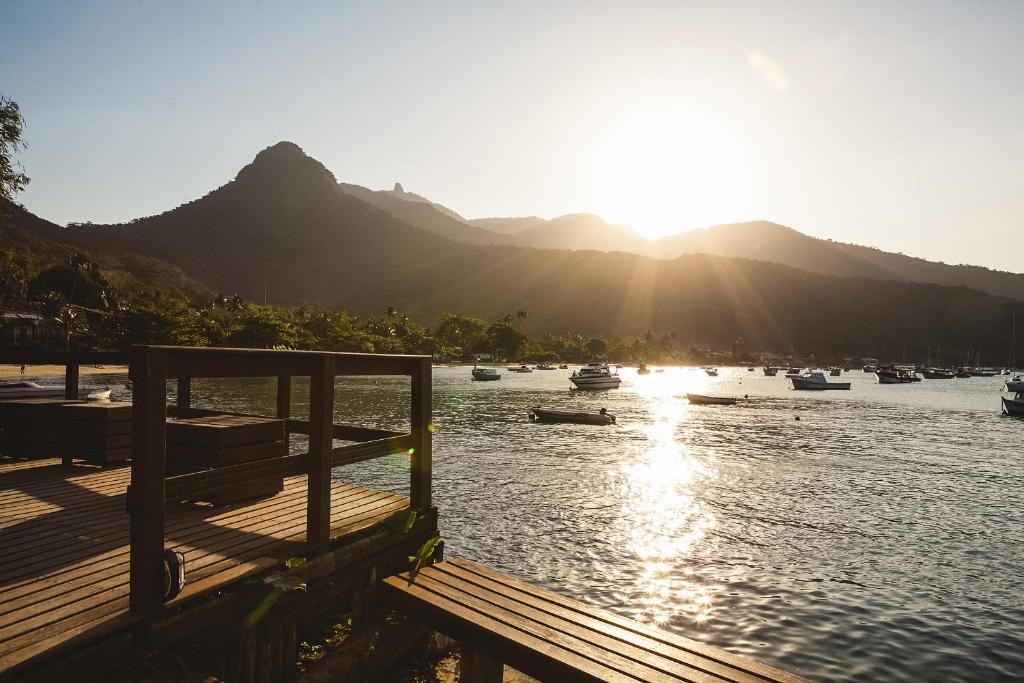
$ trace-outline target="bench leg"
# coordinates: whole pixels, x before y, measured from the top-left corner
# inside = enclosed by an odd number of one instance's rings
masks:
[[[460,662],[460,683],[501,683],[503,678],[503,664],[474,650],[463,647]]]

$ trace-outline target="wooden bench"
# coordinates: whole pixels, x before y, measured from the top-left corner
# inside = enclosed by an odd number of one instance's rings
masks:
[[[405,612],[408,616],[461,642],[463,649],[461,680],[465,683],[500,683],[504,664],[538,680],[556,682],[609,682],[714,681],[796,683],[806,679],[708,645],[653,628],[507,577],[486,567],[459,558],[426,567],[411,577],[408,572],[383,580],[379,596],[386,606]]]

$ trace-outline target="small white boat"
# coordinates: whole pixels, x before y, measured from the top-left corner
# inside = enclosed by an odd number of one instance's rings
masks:
[[[597,413],[559,409],[536,407],[529,410],[528,414],[531,420],[538,422],[551,422],[585,424],[604,425],[615,424],[616,420],[615,415],[610,414],[603,408]]]
[[[709,368],[705,368],[706,375],[710,377],[717,377],[718,375],[718,371],[716,368],[708,367]]]
[[[568,364],[563,363],[558,366],[558,369],[567,369],[569,368]]]
[[[612,373],[606,363],[591,363],[584,366],[570,376],[570,381],[577,389],[586,390],[598,390],[618,388],[621,383],[621,379],[616,373]]]
[[[690,393],[686,393],[686,398],[690,404],[699,405],[735,405],[737,400],[732,397],[716,397]]]
[[[541,370],[554,370],[557,368],[549,362],[543,362],[536,365],[534,369]]]
[[[41,385],[33,381],[17,380],[12,381],[0,381],[0,400],[7,399],[15,399],[44,397],[63,396],[65,392],[64,386],[54,385]]]
[[[471,372],[472,379],[475,381],[493,381],[502,379],[500,374],[495,368],[481,368],[474,366]]]
[[[528,366],[524,364],[525,365],[514,366],[510,366],[506,369],[511,372],[524,373],[530,373],[534,370]]]
[[[1006,380],[1004,384],[1003,391],[1014,393],[1019,393],[1024,392],[1024,377],[1016,376],[1009,380]]]
[[[1024,415],[1024,393],[1016,393],[1013,398],[1005,397],[1001,397],[1002,409],[1002,413],[1006,415]]]
[[[798,390],[850,390],[851,384],[847,382],[829,382],[823,372],[817,371],[813,371],[800,375],[786,375],[790,380],[793,389]]]
[[[104,387],[89,392],[86,396],[87,400],[92,401],[100,401],[109,400],[111,393],[111,387]]]
[[[763,376],[773,377],[777,375],[779,368],[775,366],[766,366],[762,367]]]

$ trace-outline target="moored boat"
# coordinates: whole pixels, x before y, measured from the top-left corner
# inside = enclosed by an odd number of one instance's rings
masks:
[[[65,392],[65,387],[56,385],[41,385],[33,381],[21,380],[13,380],[11,381],[0,381],[0,400],[59,396],[63,396]]]
[[[925,379],[950,379],[955,378],[956,374],[953,370],[949,369],[932,367],[921,369],[921,373]]]
[[[707,367],[703,369],[705,370],[707,376],[712,377],[718,377],[718,369],[711,367]]]
[[[612,373],[606,363],[589,363],[570,375],[570,381],[577,389],[586,390],[597,390],[618,388],[621,383],[621,379],[616,373]]]
[[[639,375],[645,375],[650,374],[650,370],[645,363],[641,361],[638,366],[637,373]]]
[[[829,382],[824,373],[819,371],[812,371],[799,375],[787,375],[792,385],[792,388],[796,390],[849,390],[852,383],[844,382]]]
[[[567,369],[569,368],[568,364],[563,363],[558,366],[558,369]]]
[[[530,373],[534,370],[527,365],[523,364],[518,366],[510,366],[506,369],[511,372],[524,373]]]
[[[766,366],[762,367],[763,376],[773,377],[777,375],[779,368],[774,366]]]
[[[1011,393],[1019,393],[1024,392],[1024,377],[1017,376],[1005,382],[1002,390]]]
[[[102,401],[109,400],[112,391],[110,387],[103,387],[90,391],[86,396],[87,400],[92,401]]]
[[[838,367],[832,367],[829,371],[829,375],[835,377],[841,376],[842,370],[842,368]]]
[[[541,370],[554,370],[557,368],[549,362],[543,362],[536,365],[534,369]]]
[[[687,393],[686,398],[690,404],[699,405],[735,405],[736,401],[736,398],[730,397],[719,397],[709,396],[691,393]]]
[[[602,425],[614,424],[616,420],[615,415],[607,413],[606,409],[602,408],[599,413],[535,407],[527,411],[530,419],[537,422],[551,422]]]
[[[913,368],[898,366],[886,366],[879,369],[875,372],[878,384],[902,384],[922,381]]]
[[[500,374],[495,368],[481,368],[474,366],[471,372],[472,379],[475,381],[493,381],[502,379]]]
[[[1004,415],[1024,416],[1024,393],[1017,393],[1013,398],[1005,397],[1001,397],[1002,409]]]

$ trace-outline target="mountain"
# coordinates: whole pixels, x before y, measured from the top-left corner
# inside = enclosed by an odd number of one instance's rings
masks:
[[[605,251],[625,251],[642,254],[641,248],[644,240],[628,226],[610,224],[599,217],[591,214],[570,214],[550,220],[544,221],[515,234],[516,243],[524,246],[573,250],[590,249]]]
[[[405,192],[397,182],[394,190],[388,191],[376,191],[357,185],[341,183],[339,187],[346,193],[378,208],[401,221],[431,233],[453,240],[474,244],[489,244],[508,243],[508,237],[470,224],[455,213],[439,204],[433,203],[419,195]]]
[[[145,289],[192,298],[206,298],[211,293],[206,286],[185,274],[180,268],[156,258],[121,250],[94,250],[91,245],[67,239],[71,233],[67,229],[38,217],[19,205],[9,202],[0,202],[0,248],[9,249],[22,256],[29,256],[39,270],[66,261],[76,253],[81,253],[97,264],[105,280],[121,289]]]
[[[766,221],[721,225],[674,235],[649,242],[636,252],[658,258],[672,258],[691,253],[703,253],[729,257],[750,258],[778,263],[814,272],[849,277],[861,277],[968,287],[996,295],[1024,300],[1024,274],[1010,273],[977,266],[945,264],[857,245],[840,243],[811,237],[790,228]]]
[[[1004,354],[1011,310],[1024,320],[1024,304],[960,287],[825,275],[763,260],[695,254],[669,259],[656,259],[630,253],[533,248],[507,244],[498,249],[445,238],[407,222],[380,208],[380,193],[364,200],[292,143],[280,143],[260,152],[235,178],[205,196],[161,214],[111,226],[74,226],[62,232],[62,242],[104,253],[135,253],[170,263],[214,289],[261,301],[266,283],[272,303],[318,305],[375,314],[392,305],[427,323],[443,311],[453,311],[493,320],[524,307],[529,313],[526,330],[632,337],[646,331],[675,332],[683,344],[730,346],[738,336],[746,339],[746,348],[899,357],[903,352],[924,354],[926,346],[940,344],[949,357],[972,345],[990,358]],[[581,216],[545,224],[570,235],[600,223],[593,217]],[[847,261],[835,260],[835,267],[850,267]],[[712,244],[706,236],[700,247]]]
[[[526,217],[501,217],[474,219],[467,221],[472,225],[493,232],[508,235],[513,235],[517,234],[544,222],[545,219],[535,216],[530,216]]]

